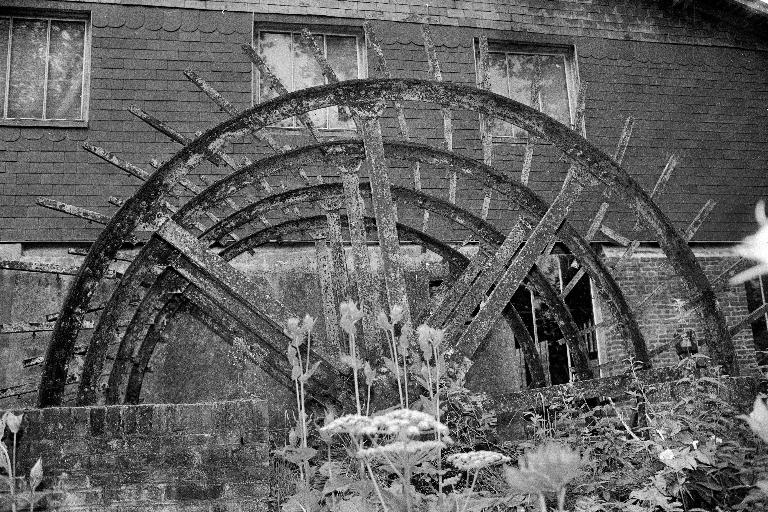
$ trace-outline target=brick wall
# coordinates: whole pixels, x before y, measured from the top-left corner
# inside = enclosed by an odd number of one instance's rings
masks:
[[[189,405],[165,405],[44,409],[25,411],[19,443],[17,472],[27,474],[37,457],[42,457],[46,478],[42,487],[51,488],[58,477],[65,473],[60,494],[55,497],[63,509],[80,511],[171,510],[266,511],[269,491],[269,435],[265,401],[233,401]]]
[[[690,329],[695,333],[697,342],[703,346],[703,352],[708,353],[707,340],[703,338],[697,315],[684,313],[680,306],[690,297],[683,288],[683,283],[674,273],[658,250],[641,252],[626,263],[616,275],[616,280],[636,315],[650,352],[663,346],[670,348],[652,358],[653,366],[667,366],[676,364],[678,360],[674,347],[676,336],[685,335]],[[734,325],[749,312],[743,284],[719,290],[717,296],[729,326]],[[696,256],[708,278],[712,280],[738,260],[721,250],[700,250]],[[755,350],[751,329],[747,327],[733,338],[742,372],[748,373],[756,367]],[[605,357],[606,361],[620,361],[628,356],[626,349],[612,331],[606,335]],[[608,250],[607,261],[610,266],[618,262],[620,251]],[[653,291],[652,298],[637,307]],[[608,373],[624,370],[620,365]]]

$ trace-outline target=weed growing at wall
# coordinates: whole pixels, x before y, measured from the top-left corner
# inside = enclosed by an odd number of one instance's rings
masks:
[[[526,438],[501,442],[495,434],[496,418],[481,396],[465,389],[463,379],[469,364],[443,352],[443,332],[422,325],[413,335],[398,331],[400,316],[396,310],[390,318],[381,314],[377,324],[385,332],[389,347],[382,368],[374,368],[360,357],[356,333],[361,314],[354,303],[343,304],[340,313],[349,344],[343,360],[352,374],[353,400],[351,413],[339,416],[333,410],[312,414],[307,410],[305,385],[318,365],[309,359],[314,321],[311,317],[290,321],[288,356],[292,364],[298,410],[296,425],[289,433],[287,445],[275,453],[294,472],[293,486],[277,502],[283,512],[411,511],[458,512],[489,510],[524,512],[570,511],[599,512],[757,510],[768,506],[768,458],[764,444],[747,429],[747,424],[768,443],[768,408],[760,398],[749,416],[740,417],[726,398],[720,377],[703,369],[702,356],[696,354],[680,363],[686,377],[674,383],[672,397],[659,397],[656,389],[642,381],[631,360],[627,367],[633,378],[624,400],[598,402],[567,392],[530,412]],[[373,411],[371,391],[382,378],[390,383],[395,406]]]
[[[38,491],[43,479],[43,470],[42,459],[38,459],[29,471],[28,477],[19,474],[17,470],[16,456],[17,440],[23,418],[22,414],[17,415],[7,410],[0,419],[0,435],[5,441],[0,440],[0,469],[4,472],[0,475],[0,479],[7,487],[7,494],[0,495],[0,501],[3,510],[10,510],[14,512],[18,510],[27,509],[33,512],[36,504],[51,494],[51,491]],[[10,452],[5,442],[10,442],[11,447]],[[11,436],[5,436],[6,428]]]

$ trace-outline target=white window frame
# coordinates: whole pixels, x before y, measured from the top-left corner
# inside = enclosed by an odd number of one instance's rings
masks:
[[[570,128],[576,130],[580,135],[585,135],[584,119],[582,118],[581,126],[575,126],[576,120],[576,112],[578,100],[578,93],[580,82],[576,49],[570,45],[553,45],[504,41],[489,41],[489,54],[494,53],[551,56],[563,56],[565,65],[566,87],[569,108]],[[482,80],[479,63],[479,39],[473,39],[476,83],[479,87]],[[498,135],[494,134],[493,138],[504,142],[525,143],[528,137],[517,137],[513,135]],[[510,77],[507,63],[507,79]],[[536,109],[541,111],[540,106]]]
[[[354,37],[356,41],[358,75],[358,79],[367,78],[367,49],[365,35],[353,28],[347,30],[336,27],[328,27],[315,30],[310,29],[313,36],[323,36],[324,53],[327,58],[327,45],[325,36]],[[255,22],[252,37],[254,48],[260,54],[260,32],[290,34],[291,36],[302,33],[295,25],[285,25],[279,24],[275,25],[267,24],[257,27]],[[261,103],[261,90],[260,85],[261,73],[257,66],[252,65],[252,83],[251,106]],[[270,129],[290,132],[301,131],[304,127],[294,118],[294,126],[269,126]],[[322,132],[348,132],[353,130],[349,128],[316,127]],[[288,84],[284,84],[291,93],[294,89],[292,82],[288,88]],[[291,54],[291,65],[293,70],[294,60]],[[323,76],[326,85],[328,80]]]
[[[8,13],[0,12],[0,18],[10,18],[7,37],[8,37],[8,46],[6,58],[6,62],[0,64],[5,66],[5,82],[1,84],[3,97],[2,113],[0,111],[0,125],[25,126],[83,127],[87,127],[89,110],[89,95],[91,52],[91,26],[90,15],[74,13],[68,16],[33,12],[15,11]],[[46,113],[50,40],[51,21],[71,21],[84,23],[84,38],[83,61],[81,92],[80,119],[13,118],[7,118],[11,66],[13,23],[13,18],[24,19],[47,20],[47,35],[46,62],[43,86],[43,117]]]

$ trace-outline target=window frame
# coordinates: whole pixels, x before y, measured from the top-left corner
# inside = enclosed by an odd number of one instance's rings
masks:
[[[768,303],[768,276],[764,275],[760,275],[751,280],[759,291],[760,295],[760,304],[754,304],[754,309],[749,303],[749,290],[748,292],[749,281],[745,283],[745,294],[747,298],[747,309],[753,311]],[[761,320],[764,324],[764,332],[768,333],[768,310],[759,317],[754,320],[749,326],[751,331],[753,343],[755,344],[756,356],[758,364],[768,358],[765,354],[758,353],[757,339],[759,334],[759,324]]]
[[[570,122],[569,127],[577,131],[580,135],[585,136],[585,121],[583,117],[580,126],[576,126],[576,113],[578,101],[578,91],[580,87],[580,81],[576,48],[574,44],[559,44],[537,43],[503,40],[488,40],[489,53],[516,54],[550,56],[564,56],[566,90],[568,101]],[[473,38],[473,48],[476,84],[480,88],[481,81],[479,61],[480,57],[479,38]],[[494,141],[516,144],[522,144],[527,142],[528,136],[502,135],[493,134]],[[507,70],[507,79],[509,79],[508,68]]]
[[[368,74],[367,49],[367,37],[362,29],[349,25],[313,25],[309,26],[293,23],[259,22],[254,20],[251,37],[253,46],[260,54],[259,37],[261,32],[296,34],[301,34],[301,29],[308,27],[313,36],[326,36],[355,37],[356,41],[358,74],[357,79],[367,78]],[[260,86],[261,72],[256,65],[252,63],[251,84],[251,106],[253,107],[261,103],[261,90]],[[294,126],[286,126],[270,125],[267,129],[280,131],[285,134],[296,134],[301,132],[304,128],[301,124],[294,120]],[[355,128],[318,127],[318,133],[332,135],[342,133],[349,133],[355,131]],[[327,85],[327,79],[323,76],[324,81]],[[327,55],[327,45],[324,40]]]
[[[87,128],[89,119],[92,27],[90,13],[86,11],[43,11],[11,10],[9,11],[0,11],[0,18],[6,18],[10,19],[8,31],[8,47],[5,63],[0,62],[5,68],[5,79],[0,92],[3,96],[3,104],[0,113],[0,126],[79,128]],[[43,20],[47,22],[47,38],[48,46],[46,56],[46,64],[43,88],[43,115],[45,115],[45,106],[47,101],[48,73],[51,22],[56,21],[84,22],[83,63],[81,87],[81,101],[80,105],[81,119],[50,119],[28,118],[7,118],[12,48],[13,18]]]

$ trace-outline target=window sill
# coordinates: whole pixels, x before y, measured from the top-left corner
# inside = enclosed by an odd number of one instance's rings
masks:
[[[63,128],[88,128],[88,121],[84,120],[49,120],[27,119],[0,119],[0,126],[27,127],[40,127]]]

